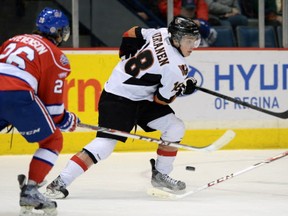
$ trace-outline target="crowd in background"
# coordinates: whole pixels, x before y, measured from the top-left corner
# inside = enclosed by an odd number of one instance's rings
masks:
[[[199,26],[203,40],[202,46],[209,46],[213,44],[217,37],[217,33],[213,27],[216,26],[231,26],[235,34],[236,28],[238,26],[256,26],[258,17],[258,0],[173,0],[173,14],[193,18]],[[276,27],[282,25],[282,0],[265,0],[265,25],[275,27],[275,33],[276,31]],[[151,0],[138,0],[150,11],[158,17],[165,23],[167,23],[167,0],[159,0],[155,1]],[[135,8],[139,16],[143,19],[151,23],[152,27],[156,27],[157,24],[153,23],[153,19],[149,15],[139,8]]]
[[[192,18],[200,28],[201,38],[201,47],[255,47],[259,47],[259,42],[258,31],[258,4],[259,0],[173,0],[173,15],[183,15],[181,16]],[[166,27],[168,22],[167,15],[168,0],[118,0],[123,7],[133,13],[132,16],[138,16],[148,27],[153,28]],[[31,26],[33,16],[29,15],[26,11],[34,4],[35,10],[42,1],[37,1],[17,0],[5,1],[0,9],[3,15],[0,21],[3,25],[3,29],[8,28],[17,34],[24,32],[28,26]],[[282,8],[283,0],[263,0],[265,7],[265,47],[283,47],[282,26]],[[82,18],[83,23],[79,25],[79,34],[83,36],[79,46],[97,47],[106,46],[117,46],[115,43],[111,44],[112,39],[108,40],[101,38],[103,35],[97,35],[99,28],[91,29],[92,21],[97,25],[96,19],[90,17],[100,16],[96,14],[84,14],[89,17]],[[249,32],[252,28],[254,40],[246,39],[252,41],[249,45],[241,44],[242,38],[251,38],[246,36],[239,37],[240,28],[245,30],[246,26]],[[0,36],[0,43],[10,37],[9,32],[3,32]],[[16,1],[16,18],[13,17],[13,11],[15,10],[14,1]],[[59,3],[57,6],[57,1],[53,1],[58,8],[64,9]],[[6,17],[14,21],[8,23],[5,19]],[[227,31],[229,28],[229,32],[223,37],[223,31]],[[267,46],[266,40],[274,42]],[[119,25],[119,32],[122,32],[122,26]],[[92,7],[92,2],[97,5],[94,1],[90,1],[90,7]],[[71,22],[71,13],[67,11]],[[269,28],[269,36],[266,36],[267,30]],[[73,46],[67,43],[66,46]],[[122,24],[126,23],[124,19]],[[228,38],[227,34],[231,34]],[[28,1],[30,6],[28,8]]]

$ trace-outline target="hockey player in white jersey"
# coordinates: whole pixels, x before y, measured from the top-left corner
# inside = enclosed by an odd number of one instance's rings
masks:
[[[185,94],[193,94],[197,81],[192,77],[187,78],[188,66],[184,58],[191,54],[194,48],[197,48],[200,42],[200,36],[198,27],[192,20],[178,16],[173,19],[168,28],[152,29],[146,29],[139,27],[134,27],[124,33],[119,54],[122,60],[117,64],[105,85],[99,103],[99,116],[98,123],[100,127],[112,128],[117,130],[129,132],[137,125],[147,132],[158,130],[161,132],[161,139],[170,142],[180,142],[184,134],[185,130],[184,123],[175,114],[169,105],[177,96]],[[85,146],[82,151],[75,154],[69,161],[67,165],[56,179],[47,186],[46,191],[46,195],[51,198],[65,198],[68,194],[67,186],[71,184],[75,179],[86,171],[90,166],[99,162],[107,158],[113,151],[117,141],[125,142],[127,138],[98,132],[95,139]],[[157,155],[156,160],[152,159],[150,161],[152,168],[152,175],[151,182],[154,187],[163,187],[175,191],[185,190],[186,186],[184,182],[176,180],[169,176],[173,168],[173,163],[177,154],[177,148],[169,146],[159,145],[157,151]]]

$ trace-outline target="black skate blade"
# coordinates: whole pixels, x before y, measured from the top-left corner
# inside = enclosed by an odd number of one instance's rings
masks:
[[[17,179],[18,179],[20,189],[21,189],[25,186],[26,180],[26,176],[24,174],[20,174],[20,176],[19,174]]]
[[[150,163],[152,168],[152,172],[154,170],[156,170],[155,165],[155,159],[151,158],[153,159],[150,159]]]

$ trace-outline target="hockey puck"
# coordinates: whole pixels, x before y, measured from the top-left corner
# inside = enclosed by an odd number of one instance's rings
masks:
[[[186,170],[191,171],[195,171],[196,170],[195,167],[191,166],[186,166]]]

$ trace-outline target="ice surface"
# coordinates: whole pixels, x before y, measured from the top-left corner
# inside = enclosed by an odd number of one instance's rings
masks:
[[[64,200],[58,200],[58,216],[65,216],[153,216],[237,216],[288,216],[288,157],[279,160],[260,167],[227,181],[180,200],[172,200],[166,201],[153,198],[146,195],[146,190],[151,187],[150,182],[150,166],[149,159],[156,156],[152,151],[140,153],[114,153],[107,159],[95,165],[71,184],[68,188],[70,195]],[[221,177],[238,171],[276,155],[286,150],[223,150],[210,153],[201,152],[179,151],[171,177],[185,181],[189,190],[196,188]],[[0,168],[1,172],[0,183],[0,216],[7,216],[18,215],[20,208],[18,203],[20,190],[18,186],[17,175],[22,173],[27,175],[31,154],[22,156],[0,156]],[[54,167],[47,177],[48,182],[52,181],[60,172],[72,155],[62,154]],[[196,167],[196,172],[184,170],[187,165]],[[45,187],[40,190],[44,192]]]

